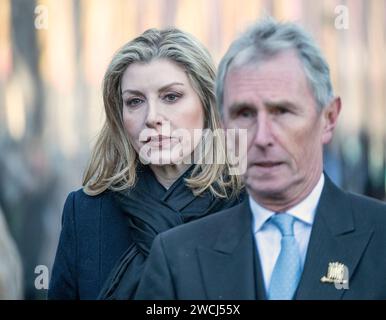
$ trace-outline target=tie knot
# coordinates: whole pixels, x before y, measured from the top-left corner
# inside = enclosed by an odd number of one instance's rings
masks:
[[[284,213],[277,213],[271,217],[271,219],[272,223],[278,227],[283,237],[284,236],[293,236],[294,234],[294,227],[293,229],[295,219],[294,217],[288,214]]]

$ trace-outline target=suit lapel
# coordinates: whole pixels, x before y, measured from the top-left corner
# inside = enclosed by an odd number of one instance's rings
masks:
[[[255,271],[254,254],[254,244],[251,223],[251,215],[247,198],[243,202],[243,203],[233,208],[227,215],[216,242],[212,248],[207,248],[201,247],[197,249],[200,266],[208,299],[229,300],[245,300],[256,299]]]
[[[259,300],[267,300],[267,298],[265,286],[264,282],[262,269],[260,259],[256,245],[256,243],[253,239],[254,249],[253,247],[254,255],[255,278],[256,290],[256,299]]]
[[[351,204],[346,194],[332,183],[326,175],[325,184],[317,210],[308,248],[303,272],[295,298],[300,300],[303,299],[327,299],[332,300],[337,299],[341,299],[345,291],[344,289],[337,289],[333,283],[323,283],[319,280],[327,274],[328,266],[330,262],[339,262],[347,266],[349,273],[349,282],[355,272],[356,267],[372,235],[372,230],[362,231],[358,232],[355,228],[352,212]]]

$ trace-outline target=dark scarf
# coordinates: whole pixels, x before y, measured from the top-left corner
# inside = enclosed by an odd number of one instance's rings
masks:
[[[129,216],[129,222],[130,234],[134,243],[128,248],[111,272],[100,293],[98,299],[129,299],[133,298],[141,276],[144,265],[154,239],[156,235],[171,228],[233,206],[243,200],[243,196],[233,199],[222,199],[214,197],[209,191],[196,197],[186,185],[184,179],[190,176],[194,166],[192,166],[167,190],[157,181],[151,169],[147,166],[140,165],[138,169],[138,177],[136,185],[132,189],[113,193],[123,211]]]

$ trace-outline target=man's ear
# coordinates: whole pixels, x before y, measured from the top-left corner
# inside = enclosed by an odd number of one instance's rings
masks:
[[[322,143],[325,144],[329,143],[332,139],[333,135],[333,132],[337,124],[338,117],[340,113],[341,107],[341,101],[340,97],[335,97],[329,105],[324,108],[322,112],[323,122]]]

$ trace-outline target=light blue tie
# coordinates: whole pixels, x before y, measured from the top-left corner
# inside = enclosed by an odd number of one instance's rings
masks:
[[[280,231],[282,235],[280,253],[274,267],[272,274],[268,292],[268,300],[291,300],[293,297],[299,283],[301,272],[301,268],[300,255],[298,245],[294,236],[294,228],[293,228],[295,219],[294,217],[285,213],[276,213],[270,220]]]

